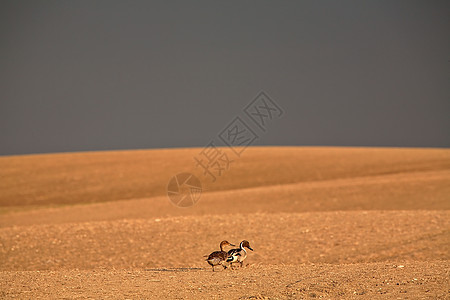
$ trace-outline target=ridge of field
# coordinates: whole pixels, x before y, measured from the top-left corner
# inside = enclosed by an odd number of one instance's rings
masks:
[[[235,244],[246,238],[250,241],[253,249],[246,263],[257,264],[344,263],[361,263],[391,261],[425,261],[450,259],[450,211],[424,211],[415,210],[411,211],[368,211],[295,213],[211,215],[111,221],[8,227],[0,229],[0,270],[45,270],[106,268],[110,269],[172,267],[207,267],[203,256],[217,249],[220,241],[224,238]]]
[[[195,167],[194,157],[199,155],[201,148],[121,151],[74,153],[14,156],[0,157],[0,207],[7,208],[45,206],[52,205],[102,202],[165,196],[167,184],[171,177],[182,172],[191,172],[201,179],[205,192],[223,191],[309,182],[366,177],[393,174],[450,171],[450,150],[446,149],[365,148],[302,147],[254,147],[245,149],[241,158],[234,156],[229,148],[219,148],[233,160],[229,169],[213,184],[208,177],[204,177],[201,169]]]
[[[29,209],[14,211],[4,211],[0,219],[0,227],[31,225],[120,220],[125,219],[157,218],[174,216],[211,215],[260,212],[260,213],[330,211],[399,210],[450,210],[450,171],[425,171],[407,173],[391,174],[353,178],[316,181],[260,187],[256,187],[203,193],[198,203],[193,207],[186,209],[176,208],[169,200],[167,196],[139,199],[122,200],[89,204],[67,205],[60,207]]]

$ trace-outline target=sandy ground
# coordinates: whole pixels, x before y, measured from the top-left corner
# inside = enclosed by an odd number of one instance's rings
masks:
[[[314,264],[249,266],[241,270],[212,272],[208,269],[166,269],[128,270],[68,270],[31,272],[27,271],[7,272],[0,272],[2,292],[1,297],[9,298],[125,298],[208,299],[263,299],[330,298],[361,299],[365,298],[378,299],[448,299],[449,271],[449,262],[431,263],[427,261],[401,264],[377,263],[369,263],[342,265],[330,264]]]
[[[192,158],[202,149],[155,150],[0,157],[0,298],[117,298],[218,299],[294,299],[298,298],[359,299],[450,299],[450,151],[446,149],[394,149],[273,147],[248,149],[217,182],[212,183],[193,167]],[[176,208],[164,194],[170,177],[183,171],[191,171],[202,179],[204,191],[199,202],[191,208]],[[243,268],[212,271],[202,256],[217,249],[222,238],[237,243],[247,238],[255,251],[250,253]]]

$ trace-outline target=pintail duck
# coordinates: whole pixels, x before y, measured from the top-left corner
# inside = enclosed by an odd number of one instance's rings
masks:
[[[222,265],[225,270],[227,267],[227,260],[229,257],[227,252],[223,250],[223,247],[228,246],[236,246],[232,244],[225,240],[220,243],[220,251],[215,251],[210,254],[206,260],[212,267],[212,268],[214,272],[214,266],[221,265]]]
[[[239,248],[229,250],[228,253],[228,257],[227,262],[231,264],[231,267],[233,263],[237,263],[239,262],[241,267],[243,266],[243,262],[246,258],[247,257],[247,253],[245,249],[245,247],[253,251],[253,250],[250,246],[249,242],[247,240],[243,240],[240,244]]]

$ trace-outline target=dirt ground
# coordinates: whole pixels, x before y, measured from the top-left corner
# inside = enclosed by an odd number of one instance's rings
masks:
[[[111,298],[124,299],[147,298],[188,299],[337,299],[450,299],[450,149],[405,149],[258,147],[248,149],[217,182],[212,183],[193,167],[192,157],[202,149],[190,149],[78,153],[0,157],[0,299],[71,298]],[[180,208],[173,205],[165,194],[168,180],[174,175],[187,170],[201,178],[204,190],[199,202],[194,207]],[[212,271],[203,256],[217,249],[223,238],[237,244],[244,239],[249,240],[252,248],[243,268]]]
[[[384,299],[448,299],[449,269],[449,262],[413,262],[400,265],[385,263],[367,263],[339,265],[335,264],[261,265],[252,265],[240,270],[213,272],[208,269],[170,269],[118,270],[99,269],[89,270],[29,271],[1,272],[1,298],[120,298],[211,299],[286,299],[305,298]]]

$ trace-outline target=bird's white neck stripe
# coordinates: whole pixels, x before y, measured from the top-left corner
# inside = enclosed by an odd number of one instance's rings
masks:
[[[244,247],[243,246],[243,242],[241,242],[240,245],[240,249],[244,251],[245,254],[247,254],[247,253]]]

